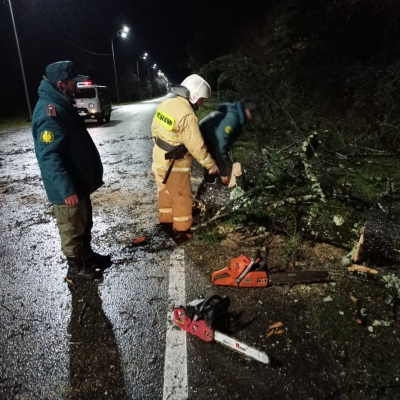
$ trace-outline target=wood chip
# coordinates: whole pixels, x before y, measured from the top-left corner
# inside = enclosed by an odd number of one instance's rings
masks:
[[[283,327],[283,323],[281,322],[277,322],[275,323],[268,328],[269,330]]]
[[[352,266],[348,267],[348,271],[351,272],[356,272],[354,271],[361,272],[374,274],[378,274],[378,271],[374,269],[369,268],[361,265],[353,264]]]
[[[360,318],[356,318],[356,320],[355,320],[358,324],[362,324],[362,320]]]
[[[279,335],[284,333],[284,330],[283,329],[280,329],[276,330],[271,330],[266,333],[266,338],[267,338],[273,335]]]
[[[147,237],[144,236],[136,238],[133,242],[133,244],[141,244],[145,243],[147,239],[145,238]]]
[[[353,302],[357,302],[358,300],[351,292],[350,294],[350,298]]]

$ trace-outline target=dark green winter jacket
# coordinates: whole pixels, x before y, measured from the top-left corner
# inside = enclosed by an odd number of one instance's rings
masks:
[[[235,142],[242,132],[246,120],[242,101],[232,103],[223,103],[218,106],[217,111],[210,114],[200,121],[200,128],[203,138],[208,150],[216,162],[220,170],[220,176],[228,176],[229,170],[231,165],[229,159],[228,153],[233,143]]]
[[[81,198],[88,196],[102,185],[103,168],[99,154],[96,147],[85,126],[84,122],[78,114],[69,97],[44,78],[38,88],[39,100],[34,111],[32,121],[32,131],[36,155],[42,175],[43,182],[48,198],[51,203],[60,205],[65,204],[64,199],[74,194]]]

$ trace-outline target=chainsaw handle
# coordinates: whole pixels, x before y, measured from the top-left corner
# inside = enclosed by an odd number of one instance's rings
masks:
[[[255,252],[253,258],[252,260],[251,258],[250,264],[249,264],[247,273],[253,270],[256,263],[257,265],[261,260],[261,253],[259,247]]]
[[[237,285],[240,285],[240,282],[244,279],[247,274],[253,270],[257,262],[257,260],[260,260],[260,249],[257,249],[254,255],[254,258],[250,260],[249,264],[248,265],[239,276],[235,281]]]
[[[260,253],[260,249],[258,248],[255,252],[252,262],[253,264],[257,262],[255,261],[259,258],[261,259]]]
[[[199,310],[199,314],[201,314],[204,310],[212,301],[216,299],[220,301],[222,300],[222,297],[218,295],[213,295],[204,301]]]
[[[268,268],[268,264],[267,264],[269,253],[269,249],[268,247],[261,257],[261,259],[259,263],[258,262],[258,267],[254,270],[259,271],[266,271],[267,273]]]

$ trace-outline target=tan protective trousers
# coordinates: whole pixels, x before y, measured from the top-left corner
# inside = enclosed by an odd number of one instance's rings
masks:
[[[173,229],[177,231],[187,231],[192,225],[192,194],[191,189],[190,174],[180,172],[172,171],[166,184],[161,183],[163,182],[166,172],[154,168],[153,171],[155,175],[158,191],[159,223],[173,223]]]

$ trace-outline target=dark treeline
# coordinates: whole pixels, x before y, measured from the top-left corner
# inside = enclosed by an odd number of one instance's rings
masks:
[[[280,143],[284,130],[291,137],[301,131],[306,133],[314,129],[321,131],[327,129],[334,135],[344,135],[353,138],[374,136],[390,147],[398,150],[397,129],[400,120],[399,97],[400,3],[395,0],[374,1],[370,0],[285,0],[276,2],[260,24],[249,26],[240,32],[235,52],[212,61],[201,69],[201,73],[217,88],[221,99],[228,100],[247,95],[254,95],[262,99],[266,111],[264,133],[268,133],[268,138],[275,137],[278,129]]]
[[[400,66],[400,3],[395,0],[282,0],[271,3],[260,23],[249,25],[237,33],[235,51],[201,65],[192,54],[191,63],[217,90],[217,101],[229,101],[251,95],[258,98],[262,105],[260,118],[248,131],[253,133],[261,149],[268,153],[268,162],[258,164],[244,189],[256,194],[259,204],[267,204],[293,196],[317,196],[317,205],[309,206],[305,209],[298,206],[285,207],[283,214],[294,213],[296,226],[286,228],[292,232],[297,230],[304,215],[318,215],[329,205],[331,221],[333,207],[345,220],[356,215],[353,210],[361,212],[358,224],[362,224],[369,209],[379,207],[389,214],[396,206],[400,191],[399,164],[400,145],[399,138],[400,114],[399,110]],[[278,214],[266,213],[277,224]],[[357,222],[351,220],[352,233]]]

